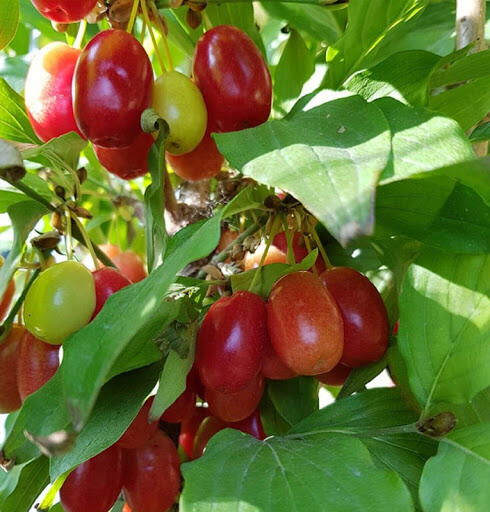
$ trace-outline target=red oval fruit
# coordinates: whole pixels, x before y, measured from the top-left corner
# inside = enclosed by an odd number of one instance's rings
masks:
[[[275,380],[284,380],[292,378],[296,376],[296,373],[284,364],[277,354],[269,341],[265,345],[262,369],[262,375],[267,378]]]
[[[251,414],[258,406],[263,394],[265,386],[265,382],[263,376],[259,374],[245,388],[233,393],[224,393],[206,388],[205,394],[205,398],[208,403],[210,411],[212,415],[226,422],[237,422],[243,420]]]
[[[123,179],[128,180],[143,176],[148,172],[148,164],[147,159],[154,140],[150,133],[141,132],[129,146],[118,148],[105,148],[100,146],[94,145],[94,150],[100,163],[110,172]]]
[[[182,421],[179,438],[179,443],[191,460],[193,457],[193,450],[196,434],[201,424],[210,414],[208,407],[194,406]]]
[[[264,301],[256,294],[246,291],[239,291],[228,297],[223,297],[213,304],[205,316],[198,334],[196,358],[196,365],[205,388],[226,393],[236,392],[246,387],[257,376],[261,369],[263,349],[267,339],[266,310]]]
[[[259,412],[257,409],[248,417],[241,421],[232,423],[227,423],[212,416],[206,418],[201,424],[196,434],[192,458],[195,459],[202,456],[209,440],[218,432],[226,428],[232,428],[251,435],[260,440],[267,438],[262,425]]]
[[[344,384],[352,369],[352,368],[339,363],[333,369],[328,372],[315,376],[321,383],[331,386],[340,386]]]
[[[208,30],[199,40],[196,47],[193,68],[193,72],[196,83],[203,95],[208,110],[209,124],[212,131],[234,131],[262,124],[268,119],[271,110],[272,86],[269,70],[263,56],[250,38],[241,30],[233,26],[221,25]]]
[[[115,255],[111,258],[113,262],[118,268],[123,276],[127,277],[132,283],[138,282],[147,277],[147,274],[143,263],[140,257],[132,251],[125,251]]]
[[[186,416],[195,405],[196,397],[195,393],[190,389],[186,389],[175,401],[163,414],[161,417],[162,420],[169,423],[180,423]]]
[[[126,451],[124,458],[125,471],[123,484],[124,496],[132,512],[162,512],[169,509],[173,505],[180,489],[180,460],[176,448],[168,436],[161,431],[157,431],[149,441],[139,449]]]
[[[181,155],[173,155],[167,152],[166,157],[168,162],[175,173],[183,179],[189,181],[197,181],[211,178],[215,176],[220,172],[224,162],[224,157],[220,154],[214,141],[207,131],[196,149],[188,153]]]
[[[144,404],[137,415],[121,438],[116,443],[120,448],[129,449],[135,449],[144,445],[154,435],[158,428],[158,420],[157,420],[149,424],[149,414],[154,397],[150,397]]]
[[[32,3],[41,14],[52,21],[60,23],[70,23],[78,21],[82,19],[88,15],[96,5],[97,0],[32,0]]]
[[[268,324],[271,342],[275,351],[283,362],[299,375],[315,375],[329,371],[338,363],[342,355],[343,343],[343,323],[339,308],[319,278],[309,272],[296,272],[285,276],[275,283],[271,291],[267,307],[268,315]]]
[[[30,65],[25,82],[25,102],[26,110],[32,126],[39,138],[44,142],[72,131],[80,133],[74,118],[72,99],[72,84],[75,67],[81,51],[61,42],[53,42],[41,49],[35,56]]]
[[[104,267],[93,272],[93,275],[95,286],[96,304],[92,319],[98,314],[109,297],[110,296],[119,290],[131,284],[128,278],[123,275],[120,271],[110,267]]]
[[[364,275],[349,267],[335,267],[324,272],[321,276],[322,281],[338,305],[343,318],[344,330],[344,350],[340,362],[350,367],[359,367],[377,361],[382,358],[387,349],[389,338],[389,320],[383,300],[376,288]]]
[[[28,396],[36,391],[52,378],[59,366],[59,346],[49,344],[45,343],[34,336],[26,330],[20,341],[17,365],[17,378],[20,397],[24,401]]]
[[[109,29],[99,33],[92,39],[81,53],[75,70],[73,88],[73,104],[75,119],[80,130],[94,144],[104,147],[127,147],[142,133],[140,122],[142,112],[151,105],[153,81],[151,64],[143,47],[132,35],[123,30]]]
[[[107,512],[113,505],[121,492],[123,472],[122,453],[118,447],[113,446],[80,465],[69,475],[60,490],[61,503],[66,512]]]
[[[19,394],[17,382],[17,363],[19,352],[20,341],[26,329],[19,325],[13,325],[7,336],[0,344],[0,414],[12,412],[20,408],[22,402]]]
[[[9,281],[9,282],[0,302],[0,322],[2,322],[6,316],[6,314],[10,306],[13,297],[15,293],[15,283],[13,279]]]

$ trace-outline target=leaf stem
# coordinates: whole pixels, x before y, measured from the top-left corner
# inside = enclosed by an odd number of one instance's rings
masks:
[[[154,49],[161,67],[162,73],[166,73],[166,68],[159,50],[150,20],[146,3],[146,0],[141,0],[141,4],[143,13],[144,20],[148,28]]]
[[[139,0],[133,0],[133,3],[127,28],[127,32],[131,34],[132,33],[139,5]]]
[[[221,262],[225,260],[235,245],[242,243],[246,238],[261,229],[264,219],[262,218],[256,222],[251,225],[244,231],[225,248],[211,259],[210,264],[213,265]],[[206,271],[200,270],[197,276],[200,279],[204,279],[206,276]]]
[[[296,433],[284,436],[285,439],[298,439],[314,435],[329,433],[339,433],[349,435],[354,435],[357,437],[368,437],[400,434],[409,433],[417,433],[421,435],[418,429],[418,423],[412,423],[403,425],[391,427],[367,429],[363,431],[355,428],[344,427],[346,428],[339,427],[323,428],[302,433]]]
[[[78,227],[84,240],[84,244],[87,248],[92,258],[94,265],[96,271],[100,268],[99,261],[96,255],[91,241],[89,237],[85,228],[79,218],[74,214],[73,219]]]
[[[0,344],[4,340],[6,336],[9,332],[14,322],[15,317],[18,312],[22,306],[28,291],[37,277],[41,271],[40,269],[36,269],[31,276],[29,280],[24,287],[23,291],[13,306],[8,316],[5,320],[1,327],[0,338]]]
[[[15,181],[5,180],[12,186],[23,192],[24,194],[42,204],[51,211],[56,211],[56,207],[35,191],[20,181]]]
[[[348,0],[288,0],[289,3],[292,3],[308,5],[318,5],[333,10],[342,9],[348,7]],[[193,4],[205,6],[207,4],[241,3],[251,3],[251,0],[193,0]],[[175,0],[155,0],[157,8],[173,8],[175,4]],[[265,2],[277,2],[277,0],[262,0]]]
[[[150,1],[150,8],[152,12],[155,19],[156,24],[161,34],[162,40],[167,58],[167,60],[170,71],[173,71],[174,69],[172,57],[169,49],[167,37],[166,32],[160,17],[158,10],[157,10],[153,1]]]
[[[332,268],[333,266],[328,257],[324,247],[319,236],[318,235],[314,226],[310,223],[307,223],[310,227],[309,231],[312,236],[323,259],[326,267],[328,269]]]

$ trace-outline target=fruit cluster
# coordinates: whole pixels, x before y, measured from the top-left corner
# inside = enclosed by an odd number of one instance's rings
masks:
[[[141,129],[141,117],[144,110],[151,107],[169,124],[169,134],[166,141],[167,159],[176,174],[190,181],[210,178],[220,173],[224,160],[211,137],[211,132],[228,132],[255,126],[266,121],[271,111],[272,86],[268,67],[258,48],[244,32],[232,26],[222,25],[207,31],[197,43],[193,67],[193,80],[174,70],[166,71],[154,81],[152,66],[145,50],[139,41],[128,32],[118,29],[106,29],[94,36],[82,51],[60,42],[49,43],[32,60],[25,83],[25,106],[34,131],[43,142],[73,131],[92,142],[98,160],[110,172],[124,179],[133,179],[148,172],[148,155],[155,138]],[[37,0],[33,3],[43,15],[56,22],[72,22],[86,16],[94,6],[95,1],[71,2]]]
[[[388,347],[389,327],[387,312],[379,292],[365,276],[348,267],[334,267],[326,270],[318,276],[311,272],[304,271],[291,273],[278,280],[272,288],[266,304],[260,296],[248,291],[238,291],[215,302],[204,317],[198,336],[196,359],[196,366],[205,389],[204,396],[213,415],[226,422],[239,421],[250,415],[258,406],[264,390],[264,379],[288,379],[298,375],[311,375],[328,384],[339,385],[345,380],[351,369],[380,360]]]

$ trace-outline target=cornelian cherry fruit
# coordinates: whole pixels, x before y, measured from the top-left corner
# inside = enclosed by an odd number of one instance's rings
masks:
[[[352,367],[358,367],[377,361],[382,358],[388,347],[389,335],[389,322],[386,308],[381,296],[374,285],[363,275],[350,267],[335,267],[323,272],[320,278],[338,305],[343,318],[344,332],[344,349],[340,363]]]
[[[93,276],[95,285],[96,305],[92,317],[92,319],[98,314],[109,297],[110,296],[119,290],[131,284],[131,281],[120,272],[120,271],[110,267],[104,267],[93,272]]]
[[[21,338],[19,348],[19,354],[17,362],[18,386],[20,396],[23,402],[30,394],[35,392],[51,379],[56,372],[59,366],[59,346],[49,344],[45,343],[34,336],[27,329]]]
[[[60,490],[61,503],[66,512],[107,512],[113,505],[119,496],[122,487],[123,467],[122,451],[115,445],[83,463],[70,473]]]
[[[284,380],[292,378],[296,376],[296,373],[283,363],[277,354],[269,341],[265,345],[262,368],[262,375],[267,378],[274,380]]]
[[[25,104],[27,113],[32,126],[37,136],[44,142],[72,131],[81,135],[74,117],[72,99],[72,84],[75,67],[81,51],[61,42],[53,42],[44,47],[36,54],[31,63],[27,75],[25,85]]]
[[[128,278],[132,283],[138,282],[147,277],[147,274],[143,263],[140,257],[135,252],[128,250],[115,255],[111,258],[113,262],[124,276]]]
[[[182,421],[195,405],[196,397],[195,393],[190,389],[186,389],[174,402],[163,414],[161,417],[162,420],[169,423],[179,423]]]
[[[147,159],[154,140],[151,134],[141,132],[128,147],[106,148],[100,146],[94,145],[94,150],[100,163],[111,173],[123,179],[128,180],[137,178],[145,175],[148,171],[148,164]]]
[[[226,422],[237,422],[242,420],[249,416],[258,406],[263,394],[265,387],[265,382],[263,376],[259,374],[244,388],[232,393],[224,393],[209,389],[205,389],[205,398],[208,403],[211,414]]]
[[[13,279],[9,281],[9,282],[0,302],[0,322],[3,321],[10,306],[13,297],[15,293],[15,283]]]
[[[319,278],[309,272],[296,272],[284,276],[275,283],[271,291],[267,307],[269,332],[272,345],[279,358],[292,370],[300,375],[314,375],[324,373],[334,368],[342,356],[344,334],[342,316],[336,303]]]
[[[231,393],[236,392],[248,386],[253,379],[257,377],[261,369],[264,346],[267,340],[266,307],[261,297],[248,291],[239,291],[230,296],[221,298],[213,304],[205,316],[198,334],[196,358],[196,365],[205,388],[223,393]]]
[[[221,25],[208,30],[199,40],[196,46],[193,68],[193,74],[197,85],[201,91],[208,110],[209,124],[211,131],[229,132],[255,126],[264,123],[268,118],[271,110],[272,88],[271,76],[267,64],[259,50],[249,36],[239,29],[228,25]]]
[[[180,460],[175,446],[168,436],[158,429],[151,439],[138,449],[125,451],[124,458],[124,464],[125,470],[123,484],[124,495],[127,503],[132,512],[162,512],[167,510],[173,505],[180,489]]]
[[[140,121],[142,112],[151,105],[153,84],[153,74],[150,61],[142,45],[130,34],[123,30],[110,29],[98,33],[88,44],[81,53],[75,70],[73,88],[73,106],[76,123],[84,136],[96,145],[104,147],[128,147],[142,132]]]
[[[352,368],[339,363],[333,369],[328,372],[315,376],[321,383],[331,386],[340,386],[344,384],[352,369]]]
[[[196,181],[213,178],[220,172],[224,162],[224,157],[220,154],[214,141],[208,132],[206,132],[198,146],[192,151],[182,155],[175,155],[167,153],[166,157],[168,162],[175,173],[184,180],[191,181]]]
[[[205,407],[195,405],[182,420],[179,438],[179,443],[186,453],[190,460],[193,458],[194,443],[197,432],[201,424],[210,414],[209,409]]]
[[[0,414],[11,413],[21,407],[22,402],[19,394],[17,382],[17,363],[19,352],[20,341],[25,331],[24,327],[17,325],[13,325],[10,331],[6,337],[0,344]]]
[[[143,445],[154,435],[158,428],[158,420],[151,423],[149,421],[149,414],[154,397],[150,397],[144,404],[137,415],[121,438],[116,443],[120,448],[129,449],[134,449]]]
[[[52,21],[60,23],[70,23],[78,21],[82,19],[88,15],[96,5],[97,0],[32,0],[32,3],[41,14]]]

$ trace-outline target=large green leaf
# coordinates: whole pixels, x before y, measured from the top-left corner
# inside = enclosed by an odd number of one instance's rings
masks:
[[[180,511],[185,512],[230,512],[238,509],[249,512],[273,512],[291,510],[299,512],[363,512],[367,510],[408,512],[414,510],[410,494],[397,474],[377,467],[362,442],[354,438],[338,434],[325,434],[309,440],[298,440],[283,438],[270,438],[261,442],[250,436],[227,428],[211,439],[202,458],[182,466],[185,483],[180,502]]]
[[[423,416],[429,416],[438,406],[438,402],[459,404],[470,401],[474,395],[490,385],[490,378],[487,370],[490,363],[490,346],[488,342],[490,323],[490,257],[486,255],[476,256],[450,255],[433,250],[426,250],[408,270],[400,298],[400,317],[399,348],[407,367],[410,386],[416,398],[424,409]]]
[[[490,501],[490,488],[488,484],[490,480],[490,423],[483,423],[456,431],[441,440],[437,455],[429,460],[426,465],[422,476],[420,488],[420,499],[425,512],[482,512],[488,509]]]
[[[287,23],[296,30],[305,33],[319,41],[324,41],[329,44],[333,44],[342,34],[342,28],[333,12],[327,9],[323,6],[311,5],[297,5],[292,3],[278,2],[262,2],[264,8],[270,15]]]
[[[9,86],[3,78],[0,78],[0,138],[23,143],[30,143],[35,144],[39,143],[39,139],[35,135],[25,111],[24,102],[23,98]]]
[[[299,436],[303,435],[307,439],[312,435],[323,433],[335,432],[359,437],[369,450],[376,463],[399,473],[409,488],[415,499],[417,495],[418,485],[425,462],[436,450],[436,442],[415,432],[399,433],[394,432],[398,427],[403,430],[405,425],[415,422],[418,416],[402,399],[400,392],[397,388],[380,388],[362,392],[334,403],[312,415],[291,429],[290,433]]]
[[[282,381],[269,380],[267,387],[267,392],[270,399],[276,410],[287,423],[291,426],[295,425],[308,416],[318,410],[319,403],[318,394],[318,381],[312,377],[302,376]]]
[[[389,161],[390,144],[388,127],[384,117],[374,104],[369,104],[359,96],[345,97],[322,103],[329,98],[329,92],[325,91],[294,108],[286,120],[273,121],[252,129],[231,133],[215,135],[220,150],[233,166],[241,170],[244,174],[270,186],[277,186],[289,192],[304,204],[329,230],[344,245],[360,234],[371,234],[373,227],[373,214],[374,190],[381,172]]]
[[[423,106],[427,104],[428,99],[430,74],[441,58],[437,55],[423,51],[414,50],[394,54],[382,62],[371,68],[355,75],[346,83],[346,88],[360,95],[369,101],[386,96],[390,96],[404,103]]]
[[[446,91],[432,97],[429,103],[431,109],[456,120],[464,130],[468,130],[483,119],[490,110],[490,76],[486,76],[475,80]]]
[[[431,76],[430,81],[431,88],[436,88],[453,84],[458,84],[470,80],[487,77],[490,64],[490,50],[486,50],[468,55],[459,58],[438,70]]]
[[[381,183],[385,183],[415,174],[474,159],[476,158],[472,147],[460,126],[455,122],[421,108],[412,108],[390,98],[382,98],[373,103],[384,113],[392,133],[392,150],[391,161],[382,174]]]
[[[327,77],[327,86],[337,88],[351,75],[356,71],[368,67],[376,61],[380,45],[384,38],[391,36],[408,21],[422,12],[428,2],[427,0],[372,0],[368,2],[361,0],[350,0],[349,5],[349,16],[347,28],[344,35],[334,45],[330,46],[327,52],[327,62],[329,66]]]
[[[0,510],[3,512],[29,512],[34,504],[36,499],[49,482],[48,466],[49,462],[46,457],[42,456],[27,463],[16,466],[7,474],[0,474]]]
[[[296,99],[300,94],[305,83],[315,70],[314,55],[308,48],[300,34],[293,29],[290,34],[274,73],[274,93],[276,100],[279,104],[288,100]]]
[[[154,365],[121,375],[113,379],[103,387],[88,423],[78,436],[72,449],[65,455],[50,458],[50,471],[51,481],[85,461],[103,451],[120,438],[139,411],[145,399],[150,393],[156,382],[161,368],[161,364]]]
[[[8,2],[4,1],[0,4],[0,49],[2,49],[9,44],[15,35],[19,20],[19,0],[9,0]]]
[[[19,262],[25,242],[29,234],[33,229],[40,218],[48,212],[45,206],[35,201],[27,200],[10,205],[7,209],[14,232],[14,240],[8,255],[3,265],[0,269],[0,296],[2,296]]]
[[[404,180],[388,184],[378,188],[376,208],[377,236],[387,238],[397,234],[413,238],[433,247],[457,253],[480,254],[490,252],[490,207],[475,191],[451,178],[443,176],[430,176],[429,172],[421,178]]]

